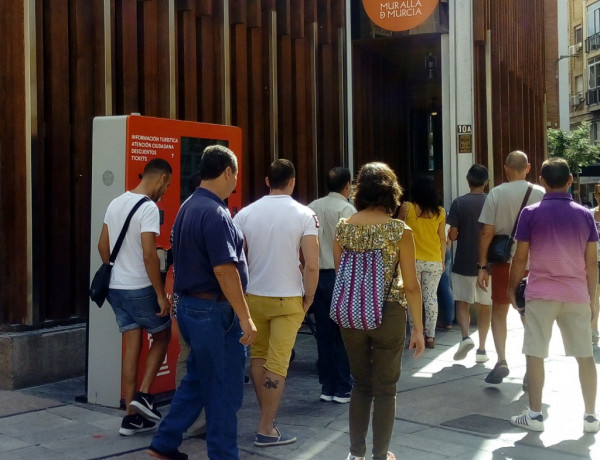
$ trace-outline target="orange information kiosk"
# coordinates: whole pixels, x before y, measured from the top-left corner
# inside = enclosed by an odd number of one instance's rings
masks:
[[[157,238],[157,252],[162,255],[170,246],[170,233],[180,205],[193,191],[190,185],[192,178],[199,168],[200,158],[205,147],[217,144],[226,146],[234,152],[238,159],[238,168],[241,168],[242,133],[238,127],[157,118],[135,115],[124,116],[96,117],[93,122],[90,262],[90,280],[101,262],[97,249],[97,245],[106,209],[111,200],[137,185],[146,163],[155,158],[161,158],[169,162],[173,170],[171,185],[161,200],[157,203],[161,216],[160,234]],[[112,309],[106,302],[104,308],[98,308],[95,303],[90,302],[88,334],[88,357],[87,394],[88,402],[118,408],[122,397],[121,384],[121,369],[123,344]],[[177,323],[173,321],[173,334],[166,358],[150,391],[155,394],[174,390],[177,359],[179,352]],[[241,171],[237,186],[227,202],[233,214],[241,207]],[[152,337],[145,333],[137,379],[141,382],[143,367]],[[172,295],[173,277],[171,268],[166,274],[166,288],[168,295]]]

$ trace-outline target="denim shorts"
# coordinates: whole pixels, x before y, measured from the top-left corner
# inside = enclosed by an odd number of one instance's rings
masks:
[[[160,317],[156,315],[160,310],[155,292],[153,286],[144,288],[131,290],[117,289],[109,289],[107,299],[113,309],[120,332],[123,333],[130,330],[141,328],[152,334],[157,333],[171,326],[171,321],[170,316]]]

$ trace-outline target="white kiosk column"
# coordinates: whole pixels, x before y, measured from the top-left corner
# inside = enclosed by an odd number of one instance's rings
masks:
[[[106,209],[111,201],[125,191],[125,162],[124,147],[126,143],[126,115],[94,120],[92,147],[92,178],[93,202],[91,208],[91,214],[90,269],[90,281],[102,262],[98,253],[97,246]],[[121,397],[121,380],[122,338],[117,326],[113,310],[107,301],[100,309],[90,300],[88,332],[88,364],[87,397],[89,403],[119,408]]]
[[[474,112],[473,43],[473,17],[472,0],[455,0],[449,3],[449,35],[442,35],[442,105],[444,140],[444,185],[445,206],[449,207],[452,200],[459,196],[469,192],[468,185],[465,178],[468,170],[474,162],[474,137],[477,133],[473,131]]]

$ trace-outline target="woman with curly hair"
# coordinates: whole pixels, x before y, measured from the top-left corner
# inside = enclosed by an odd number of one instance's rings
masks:
[[[413,230],[415,239],[417,276],[421,285],[425,314],[425,347],[431,349],[435,347],[435,331],[438,313],[437,289],[444,267],[446,243],[445,226],[445,210],[439,205],[440,201],[432,179],[426,176],[422,176],[415,181],[410,189],[411,201],[403,203],[400,212],[400,218]]]
[[[414,325],[410,340],[409,349],[415,349],[414,358],[419,357],[424,351],[423,329],[421,317],[421,293],[416,273],[415,258],[415,248],[412,231],[401,221],[391,217],[399,204],[402,193],[394,172],[384,163],[374,162],[366,164],[360,169],[354,194],[354,203],[358,212],[349,218],[340,220],[337,226],[334,244],[334,262],[337,273],[343,252],[381,251],[386,291],[386,296],[382,311],[382,321],[378,328],[367,330],[341,327],[341,331],[355,383],[351,395],[349,415],[350,452],[346,460],[364,460],[366,452],[366,438],[372,410],[372,424],[373,440],[372,459],[377,460],[395,460],[394,453],[388,452],[395,416],[396,384],[399,378],[406,333],[407,307],[410,311]]]

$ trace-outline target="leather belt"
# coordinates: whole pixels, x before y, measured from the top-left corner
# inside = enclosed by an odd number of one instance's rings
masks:
[[[187,295],[190,297],[206,300],[220,301],[224,301],[228,299],[222,294],[213,293],[209,292],[200,292],[198,293],[191,293]]]

